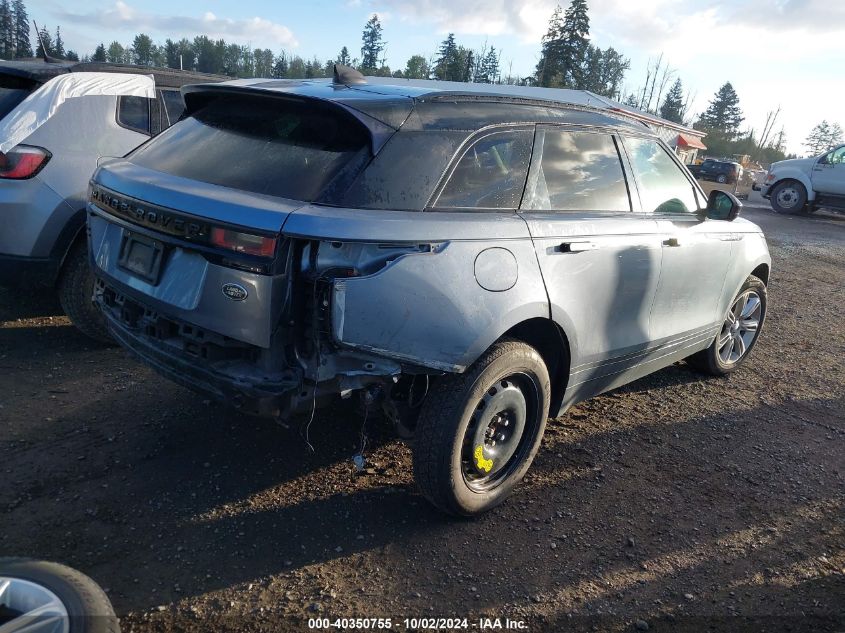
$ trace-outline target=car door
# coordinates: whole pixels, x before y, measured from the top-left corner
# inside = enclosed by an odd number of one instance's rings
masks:
[[[659,276],[661,245],[654,219],[634,212],[618,141],[612,132],[605,130],[587,130],[550,125],[537,127],[532,161],[520,211],[530,230],[549,297],[552,318],[561,325],[570,338],[571,372],[567,395],[569,402],[589,396],[621,383],[625,370],[636,364],[649,344],[649,316]]]
[[[660,275],[650,319],[650,339],[671,354],[673,349],[693,346],[712,335],[712,330],[723,316],[718,313],[734,242],[742,239],[742,234],[733,232],[730,222],[706,219],[701,211],[707,205],[703,193],[686,174],[670,150],[656,139],[626,135],[623,139],[624,146],[630,160],[643,211],[657,222],[663,251]]]
[[[831,195],[845,195],[845,145],[833,150],[819,159],[813,168],[812,175],[813,188],[818,193]]]

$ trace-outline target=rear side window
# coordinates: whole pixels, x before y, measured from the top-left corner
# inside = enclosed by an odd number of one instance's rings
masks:
[[[32,92],[26,89],[4,88],[0,88],[0,120],[8,114]]]
[[[490,134],[475,142],[463,154],[440,194],[434,207],[439,208],[518,209],[525,184],[533,139],[533,132],[529,130],[510,130]]]
[[[540,128],[535,141],[533,165],[522,207],[523,209],[564,211],[631,211],[624,173],[615,141],[610,134],[545,128]]]
[[[241,190],[306,201],[318,200],[331,182],[361,167],[369,148],[369,133],[354,118],[332,106],[324,106],[317,102],[255,97],[220,97],[180,121],[134,152],[129,158],[132,162],[148,168],[186,178]]]
[[[686,213],[695,211],[698,207],[697,199],[693,185],[684,174],[680,166],[676,164],[660,144],[656,140],[631,137],[626,137],[625,143],[633,169],[637,177],[643,212],[666,213]]]
[[[143,134],[150,135],[150,99],[139,96],[120,96],[118,101],[117,120],[120,125]]]

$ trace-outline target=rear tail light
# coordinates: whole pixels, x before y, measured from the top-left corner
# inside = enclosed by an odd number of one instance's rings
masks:
[[[221,228],[213,228],[211,232],[211,237],[210,241],[213,245],[236,252],[241,253],[264,257],[271,257],[274,255],[277,241],[275,237],[267,237],[240,232]]]
[[[51,157],[50,151],[39,147],[23,145],[18,145],[6,153],[0,152],[0,179],[28,179],[36,175],[47,163]]]

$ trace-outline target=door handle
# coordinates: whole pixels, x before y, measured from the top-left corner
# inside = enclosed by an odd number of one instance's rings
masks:
[[[597,246],[595,243],[587,241],[579,241],[577,242],[565,242],[560,244],[558,248],[559,252],[568,253],[583,252],[597,249]]]
[[[663,241],[663,246],[674,247],[679,247],[683,245],[683,241],[677,237],[673,237]]]

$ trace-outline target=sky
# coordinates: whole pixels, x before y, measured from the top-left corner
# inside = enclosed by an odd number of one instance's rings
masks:
[[[691,112],[702,112],[720,86],[730,80],[739,96],[746,127],[761,131],[768,112],[781,107],[776,131],[784,125],[789,153],[807,154],[803,143],[812,127],[824,119],[845,126],[845,0],[588,0],[592,42],[603,49],[611,45],[632,61],[625,79],[625,92],[633,92],[644,82],[648,63],[660,54],[694,96]],[[403,68],[410,55],[432,56],[447,34],[453,31],[459,44],[479,49],[486,43],[502,51],[502,73],[524,76],[533,72],[555,0],[239,0],[179,0],[26,0],[31,18],[53,30],[60,24],[66,48],[90,55],[98,43],[118,40],[126,46],[139,31],[149,34],[155,42],[203,34],[233,42],[297,54],[307,58],[334,59],[344,44],[354,56],[360,56],[361,31],[368,18],[377,12],[383,24],[387,63],[392,69]]]

